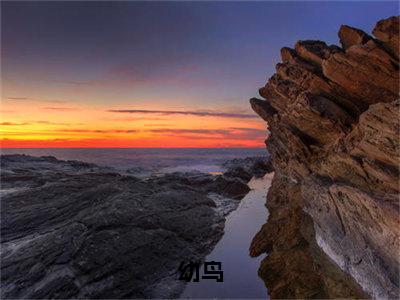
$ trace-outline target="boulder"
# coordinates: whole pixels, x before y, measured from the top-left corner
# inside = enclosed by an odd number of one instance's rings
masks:
[[[345,50],[349,48],[354,45],[362,45],[369,41],[371,38],[370,36],[361,30],[349,26],[343,25],[342,25],[338,33],[340,41],[341,44],[343,49]]]

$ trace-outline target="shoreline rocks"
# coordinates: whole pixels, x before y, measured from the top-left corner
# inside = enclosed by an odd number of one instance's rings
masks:
[[[227,161],[222,165],[227,169],[224,173],[224,175],[233,178],[238,177],[248,182],[253,176],[257,178],[262,178],[266,174],[274,171],[269,155],[264,157],[255,157],[237,158]]]
[[[1,205],[1,259],[1,298],[166,298],[179,296],[185,284],[177,279],[178,266],[183,261],[202,261],[223,235],[225,216],[237,207],[239,201],[250,189],[242,178],[221,175],[215,176],[198,172],[190,173],[175,173],[143,179],[118,173],[111,169],[76,161],[62,161],[52,157],[35,157],[23,155],[3,155],[1,159],[2,198]]]
[[[267,122],[270,134],[267,145],[275,171],[275,177],[268,195],[267,206],[270,214],[267,222],[253,240],[250,251],[253,256],[268,252],[268,257],[263,260],[259,271],[264,280],[272,298],[332,298],[341,297],[364,298],[368,296],[376,298],[399,298],[399,286],[400,217],[399,210],[399,121],[399,17],[392,17],[378,22],[373,31],[375,38],[358,29],[347,26],[340,27],[339,37],[343,47],[325,45],[323,41],[298,41],[293,49],[285,48],[281,50],[282,62],[277,65],[276,72],[260,90],[263,100],[254,98],[250,100],[253,110]]]

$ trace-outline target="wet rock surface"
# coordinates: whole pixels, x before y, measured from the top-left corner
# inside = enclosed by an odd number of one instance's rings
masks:
[[[184,287],[177,279],[177,270],[181,261],[202,260],[212,249],[223,233],[225,215],[235,208],[241,199],[249,190],[245,181],[237,177],[215,176],[199,173],[182,174],[178,173],[144,179],[118,174],[111,169],[74,161],[60,161],[53,157],[34,157],[22,155],[1,156],[2,197],[1,202],[1,298],[121,298],[176,297]],[[225,201],[214,201],[215,196],[222,197]]]
[[[229,198],[239,200],[243,198],[250,190],[247,184],[252,177],[248,178],[246,172],[237,172],[233,177],[228,171],[220,175],[215,176],[210,174],[206,174],[199,172],[180,172],[168,173],[162,176],[151,177],[149,180],[159,184],[167,184],[174,189],[184,188],[200,192],[204,194],[212,193],[216,193]]]
[[[239,177],[248,182],[253,176],[257,178],[262,178],[265,174],[273,172],[273,166],[269,155],[264,157],[254,157],[238,158],[226,161],[223,165],[227,170],[223,174],[228,177],[235,178]]]
[[[275,177],[268,195],[267,205],[270,214],[267,222],[253,240],[250,251],[253,257],[265,252],[269,254],[260,267],[260,275],[265,279],[271,298],[305,298],[364,297],[399,298],[399,237],[400,233],[399,198],[399,95],[399,17],[393,17],[378,22],[371,36],[357,29],[343,25],[338,34],[343,47],[329,46],[320,41],[299,41],[294,49],[286,48],[281,49],[282,62],[277,65],[277,71],[260,91],[261,99],[250,99],[252,107],[268,124],[271,135],[267,142],[275,171]]]

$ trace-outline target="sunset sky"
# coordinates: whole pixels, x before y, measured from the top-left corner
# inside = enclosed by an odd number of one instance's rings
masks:
[[[377,20],[398,14],[398,2],[300,2],[235,2],[146,2],[16,2],[2,1],[1,73],[2,81],[1,104],[1,123],[2,147],[254,147],[262,147],[266,134],[266,124],[251,111],[248,99],[257,95],[257,91],[274,72],[274,66],[279,60],[279,49],[284,46],[293,46],[298,39],[318,39],[338,44],[337,31],[342,23],[370,32]]]

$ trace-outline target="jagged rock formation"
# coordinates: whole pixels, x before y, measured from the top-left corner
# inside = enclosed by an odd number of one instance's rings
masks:
[[[9,155],[1,157],[1,298],[47,298],[162,298],[177,297],[185,285],[177,279],[179,264],[183,261],[200,261],[210,252],[223,233],[225,215],[237,207],[239,201],[221,197],[225,201],[214,201],[210,192],[239,199],[249,191],[247,184],[240,178],[222,175],[216,176],[201,173],[185,174],[177,173],[145,179],[122,175],[110,169],[76,161],[62,161],[52,157],[34,157],[22,155]]]
[[[392,17],[378,22],[373,32],[375,38],[360,30],[347,26],[340,27],[339,36],[342,47],[330,46],[321,41],[298,41],[294,49],[286,48],[281,49],[282,62],[277,65],[276,72],[259,93],[266,100],[250,99],[252,107],[267,123],[271,134],[266,144],[276,172],[268,197],[267,204],[270,214],[268,221],[253,240],[250,251],[253,257],[267,251],[269,255],[259,268],[272,298],[309,297],[399,297],[399,252],[400,248],[399,189],[399,107],[399,17]]]

